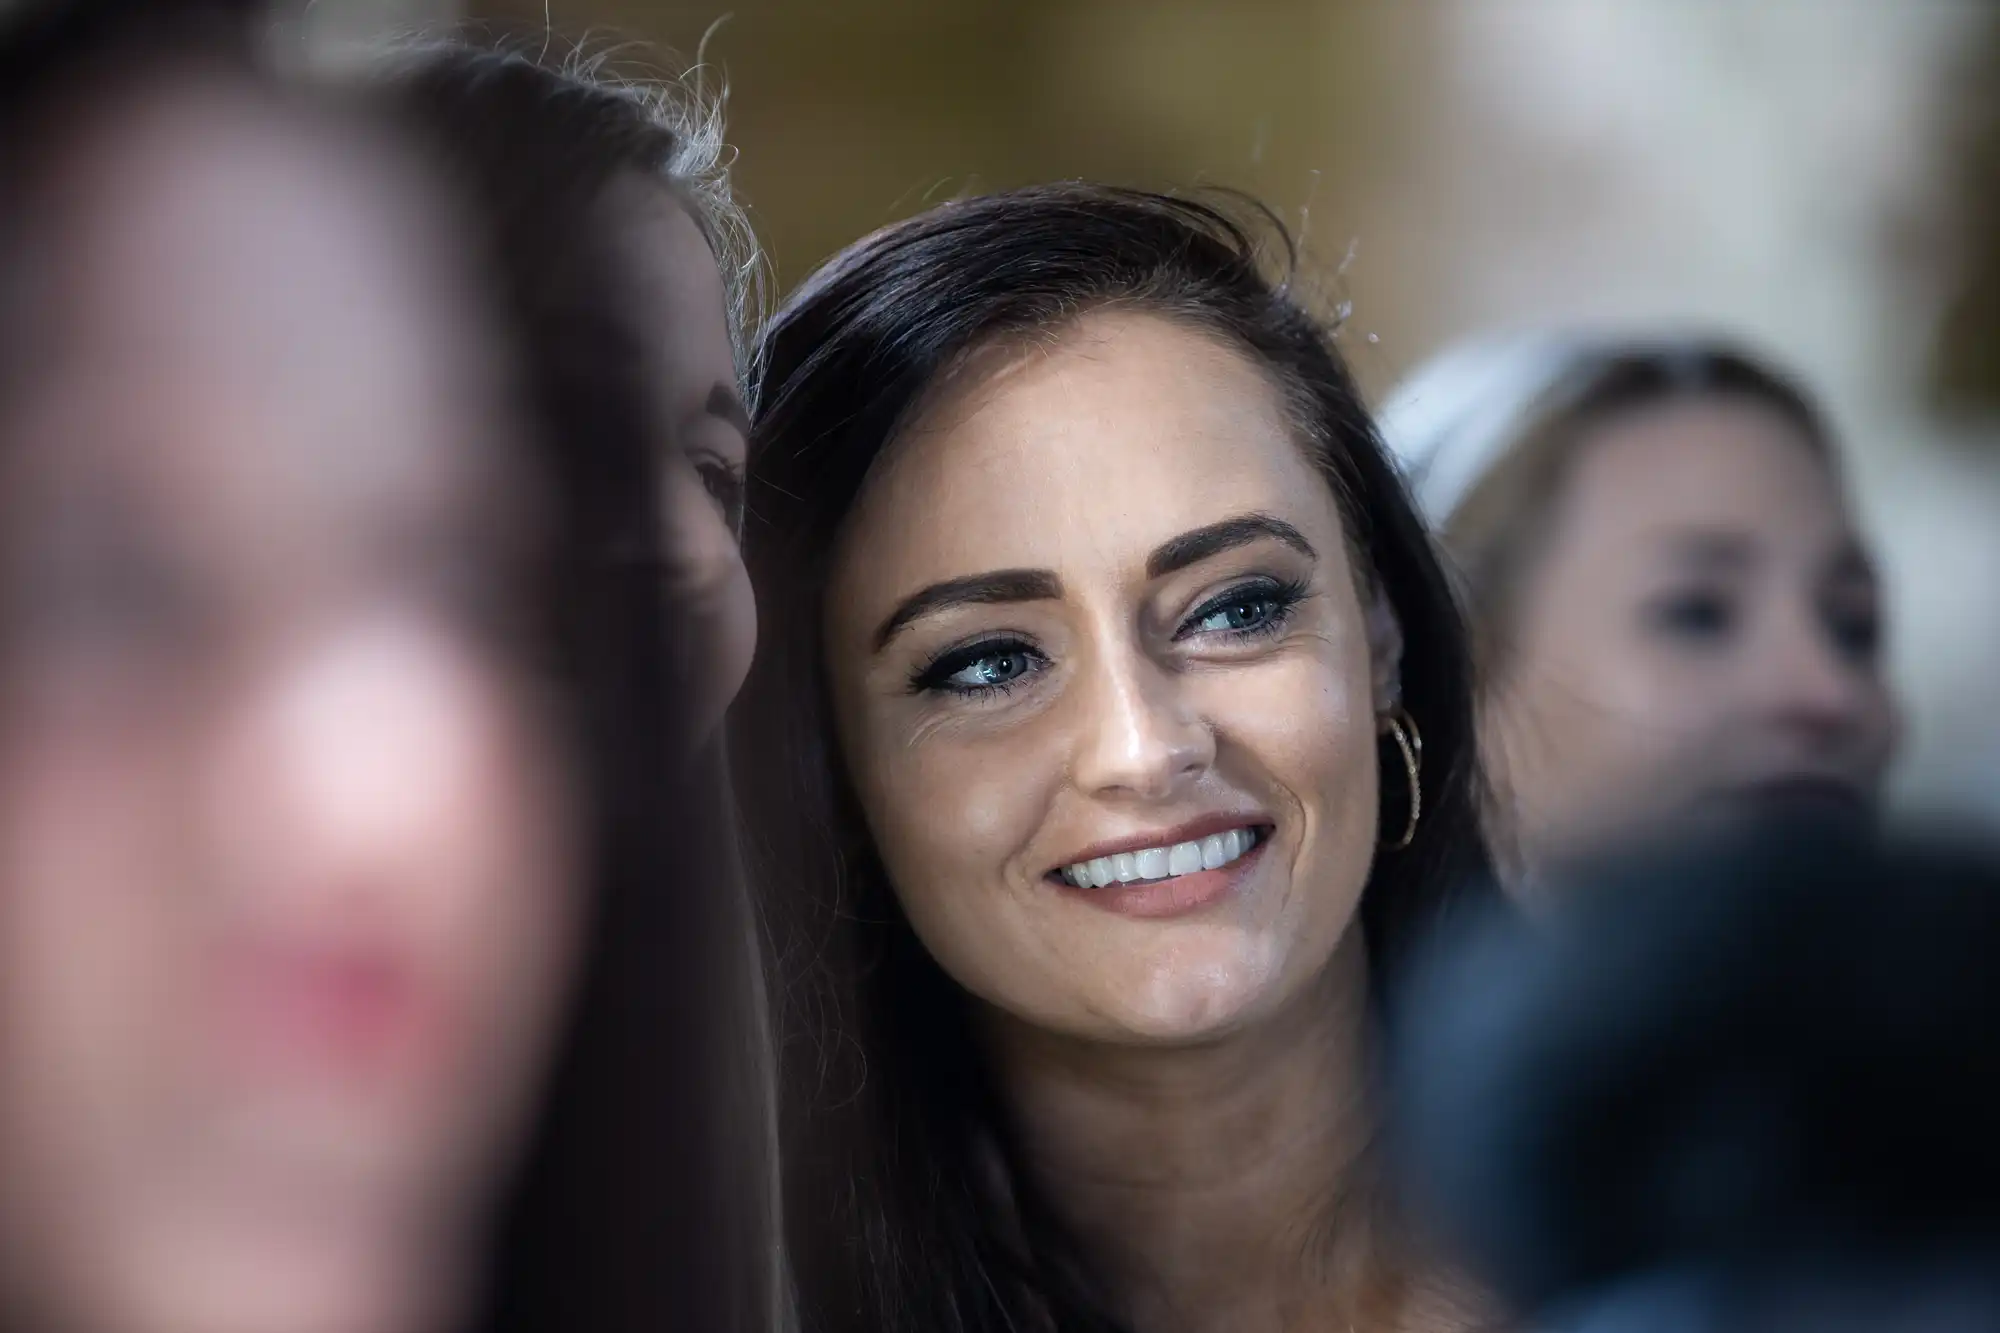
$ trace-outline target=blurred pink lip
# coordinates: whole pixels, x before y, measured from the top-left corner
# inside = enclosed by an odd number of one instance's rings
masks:
[[[304,943],[252,943],[235,951],[222,966],[223,1012],[235,1052],[260,1074],[339,1082],[368,1082],[417,1076],[443,1056],[445,1007],[441,994],[400,951],[379,942],[329,941]]]

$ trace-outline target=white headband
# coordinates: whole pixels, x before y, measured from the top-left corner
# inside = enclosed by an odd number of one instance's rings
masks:
[[[1496,464],[1510,452],[1533,420],[1560,406],[1554,399],[1569,386],[1581,392],[1599,368],[1621,358],[1641,356],[1668,363],[1727,351],[1748,357],[1730,340],[1703,329],[1666,327],[1645,330],[1577,329],[1506,334],[1456,346],[1433,358],[1395,389],[1378,414],[1378,427],[1422,517],[1434,530],[1441,528]]]
[[[1441,527],[1490,470],[1513,447],[1533,408],[1583,365],[1614,345],[1613,340],[1588,335],[1544,332],[1499,337],[1453,347],[1424,365],[1391,393],[1377,417],[1388,450],[1402,471],[1419,512],[1433,528]]]

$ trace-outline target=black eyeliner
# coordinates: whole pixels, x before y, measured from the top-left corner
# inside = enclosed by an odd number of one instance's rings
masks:
[[[1276,630],[1288,621],[1292,613],[1310,594],[1310,582],[1304,579],[1287,579],[1270,576],[1259,576],[1238,584],[1208,600],[1183,617],[1182,628],[1174,635],[1177,641],[1191,636],[1194,632],[1189,628],[1219,611],[1246,601],[1270,601],[1277,605],[1270,619],[1261,625],[1241,630],[1221,631],[1237,637],[1251,637]]]
[[[949,677],[984,658],[1017,653],[1032,660],[1044,660],[1041,652],[1026,640],[1017,636],[997,636],[947,648],[930,658],[911,675],[908,689],[914,694],[939,691],[963,695],[1009,688],[1010,683],[967,689],[948,685]]]

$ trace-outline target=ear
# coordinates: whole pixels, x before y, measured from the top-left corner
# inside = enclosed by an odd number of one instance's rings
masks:
[[[1400,706],[1402,699],[1401,666],[1404,648],[1402,628],[1393,606],[1378,580],[1369,595],[1366,608],[1366,626],[1372,666],[1372,689],[1374,712],[1379,717]]]

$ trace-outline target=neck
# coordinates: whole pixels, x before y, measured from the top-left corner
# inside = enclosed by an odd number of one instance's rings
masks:
[[[1280,1014],[1213,1042],[1182,1048],[1114,1047],[1064,1038],[995,1016],[990,1036],[1026,1170],[1082,1245],[1120,1311],[1145,1333],[1381,1327],[1396,1325],[1393,1267],[1382,1258],[1372,1222],[1377,1201],[1366,1171],[1372,1121],[1367,1072],[1369,1033],[1366,960],[1356,930],[1315,986]]]

